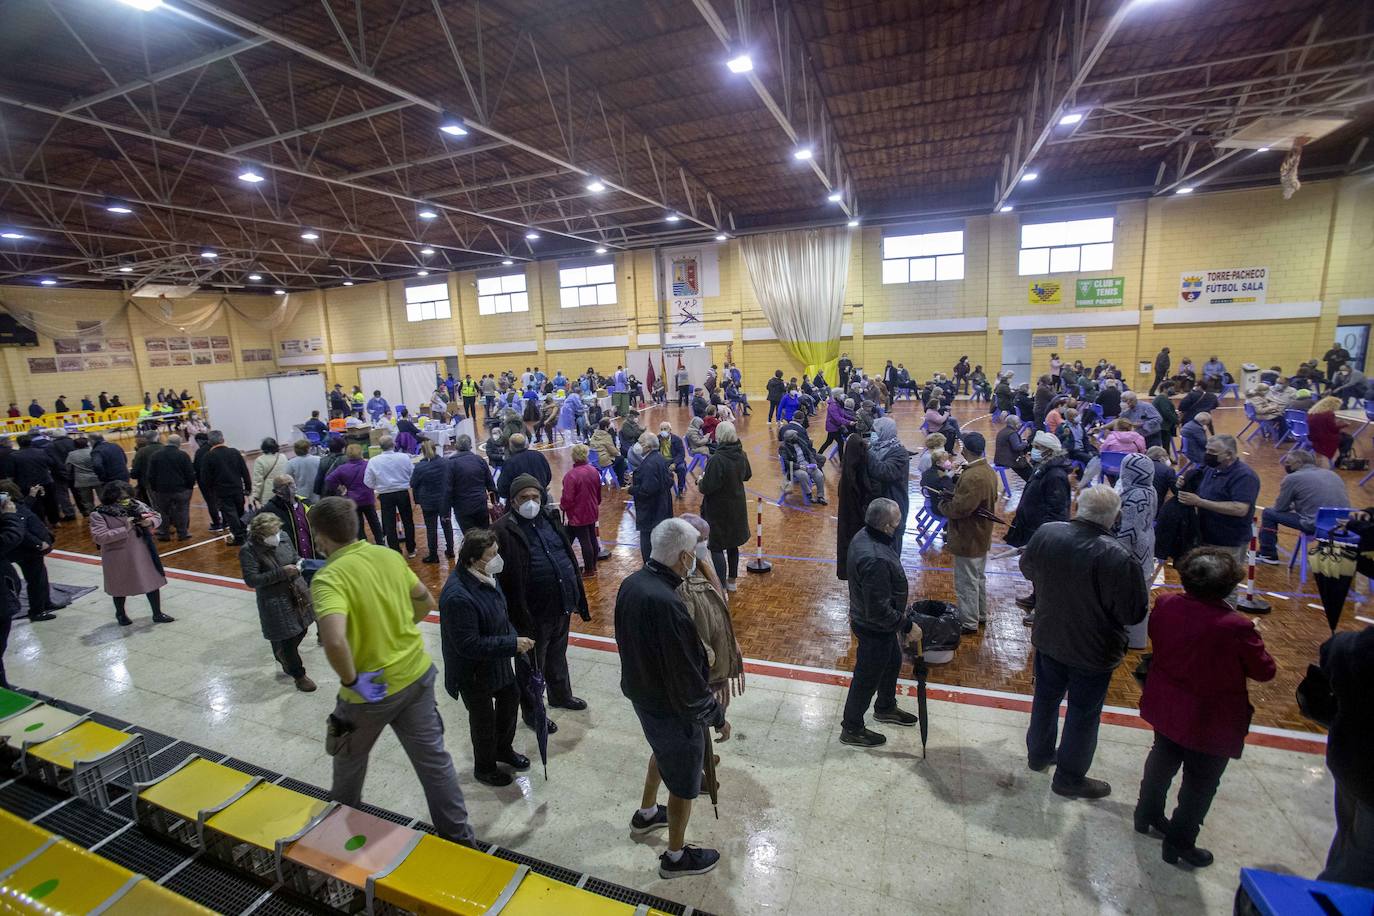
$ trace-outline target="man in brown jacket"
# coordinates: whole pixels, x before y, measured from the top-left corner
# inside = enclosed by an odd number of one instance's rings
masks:
[[[963,436],[964,450],[968,462],[960,475],[952,495],[944,501],[943,512],[947,519],[946,545],[954,557],[955,590],[963,633],[977,633],[979,625],[986,621],[987,605],[985,570],[987,554],[990,550],[999,485],[997,476],[983,455],[987,444],[980,433],[968,433]]]

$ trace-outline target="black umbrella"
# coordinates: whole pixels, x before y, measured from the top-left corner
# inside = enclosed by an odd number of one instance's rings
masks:
[[[703,782],[708,792],[716,819],[719,820],[718,801],[719,782],[716,771],[716,757],[713,750],[713,745],[710,729],[703,729],[705,748]]]
[[[1330,629],[1334,633],[1338,625],[1356,570],[1358,550],[1354,545],[1337,541],[1332,537],[1319,542],[1309,561]]]
[[[548,716],[544,700],[546,683],[544,676],[527,652],[523,664],[517,664],[517,670],[520,675],[521,689],[527,700],[531,713],[530,723],[535,731],[540,758],[547,781]]]
[[[928,666],[923,653],[923,635],[918,644],[917,654],[913,658],[913,673],[917,682],[917,701],[919,725],[919,730],[922,746],[922,757],[926,759],[926,748],[928,737],[927,674],[928,676]]]

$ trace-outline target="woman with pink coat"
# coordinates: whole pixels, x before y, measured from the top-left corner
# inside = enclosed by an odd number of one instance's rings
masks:
[[[161,612],[159,589],[167,583],[152,535],[153,530],[161,521],[160,514],[133,498],[133,491],[126,481],[112,481],[101,490],[101,504],[92,513],[89,520],[91,535],[101,554],[101,565],[105,592],[112,597],[119,626],[132,625],[125,609],[126,597],[145,594],[152,609],[154,623],[168,623],[175,619]]]
[[[1121,419],[1113,423],[1100,445],[1100,452],[1113,452],[1146,454],[1147,446],[1143,437],[1134,430],[1133,426],[1129,420]]]
[[[588,463],[589,449],[585,443],[577,443],[572,447],[571,454],[574,466],[564,475],[559,505],[566,517],[569,535],[580,543],[585,577],[595,575],[599,547],[596,532],[601,500],[601,482],[600,473]]]

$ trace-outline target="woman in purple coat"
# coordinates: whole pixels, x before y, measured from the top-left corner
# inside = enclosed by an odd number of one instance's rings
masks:
[[[842,456],[848,427],[853,421],[853,416],[845,407],[841,400],[842,392],[836,389],[828,401],[826,407],[825,427],[827,434],[827,438],[817,450],[817,454],[823,454],[833,440],[837,445],[837,454]]]
[[[117,620],[120,626],[132,625],[125,609],[126,597],[145,594],[152,609],[154,623],[170,623],[175,619],[161,612],[159,589],[167,583],[152,535],[153,528],[161,522],[159,514],[134,498],[130,485],[122,480],[105,484],[101,492],[101,504],[92,513],[89,520],[91,535],[102,556],[101,565],[105,592],[113,598]]]
[[[356,504],[359,521],[358,540],[365,540],[363,525],[367,524],[372,531],[374,542],[378,544],[384,543],[380,521],[375,504],[375,496],[372,490],[364,481],[367,461],[364,457],[361,445],[354,443],[347,446],[345,453],[345,461],[337,465],[327,476],[325,482],[325,495],[344,495]]]

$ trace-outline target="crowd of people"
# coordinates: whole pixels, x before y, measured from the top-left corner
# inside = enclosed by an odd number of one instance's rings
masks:
[[[284,448],[265,438],[251,463],[215,429],[195,429],[189,454],[180,435],[141,434],[132,455],[103,438],[37,430],[0,455],[0,550],[24,577],[32,620],[52,620],[42,559],[54,539],[47,526],[86,515],[119,625],[130,626],[126,598],[143,594],[162,624],[160,540],[188,539],[191,496],[199,489],[215,530],[235,548],[275,662],[299,691],[317,690],[299,650],[312,624],[341,687],[329,728],[336,800],[359,803],[370,749],[386,725],[396,732],[422,781],[435,829],[453,841],[472,842],[465,801],[433,703],[439,670],[424,648],[416,624],[439,611],[444,689],[467,708],[476,781],[504,787],[531,762],[515,750],[516,721],[557,734],[544,709],[583,712],[566,658],[572,617],[591,618],[584,579],[597,575],[603,490],[622,486],[631,500],[643,567],[619,582],[614,612],[623,688],[651,750],[632,833],[669,832],[658,873],[665,878],[709,872],[720,854],[685,841],[711,732],[728,741],[730,699],[744,689],[743,655],[730,618],[742,547],[751,537],[747,485],[754,473],[737,425],[750,411],[739,368],[728,362],[694,386],[684,369],[646,388],[631,374],[512,372],[440,378],[422,416],[480,421],[486,437],[457,436],[447,456],[379,392],[329,392],[330,424],[315,415],[302,428],[317,435]],[[1260,482],[1233,436],[1214,433],[1210,416],[1231,376],[1214,356],[1197,369],[1185,358],[1176,371],[1164,347],[1148,396],[1135,393],[1112,364],[1063,363],[1056,354],[1032,388],[1000,372],[993,380],[966,359],[918,384],[900,362],[871,375],[843,355],[834,386],[823,375],[786,379],[780,369],[764,385],[784,485],[824,505],[828,462],[838,463],[836,575],[847,583],[856,657],[838,740],[866,749],[887,741],[864,721],[903,728],[919,722],[895,700],[904,651],[921,644],[901,549],[915,509],[939,520],[952,559],[956,613],[963,632],[974,635],[989,618],[986,573],[1006,473],[1024,481],[1003,541],[1016,549],[1031,592],[1018,600],[1032,636],[1035,689],[1026,742],[1031,770],[1055,769],[1051,790],[1069,798],[1103,798],[1112,787],[1089,774],[1107,687],[1129,649],[1153,648],[1143,665],[1142,716],[1156,729],[1134,813],[1134,829],[1163,838],[1163,859],[1201,868],[1213,858],[1196,840],[1228,760],[1239,757],[1248,725],[1246,682],[1275,676],[1257,626],[1226,601],[1241,579]],[[1372,885],[1368,855],[1374,792],[1357,761],[1369,747],[1371,667],[1367,633],[1337,635],[1321,652],[1342,707],[1330,743],[1339,828],[1324,878]],[[1283,459],[1288,474],[1260,534],[1260,559],[1277,563],[1276,528],[1311,531],[1317,507],[1349,504],[1340,475],[1317,465],[1317,440]],[[436,599],[406,562],[417,555],[416,507],[425,529],[425,564],[449,557],[453,569]],[[961,427],[950,406],[961,393],[991,403],[995,441]],[[1304,364],[1301,384],[1350,397],[1349,355],[1333,354],[1321,380]],[[371,455],[339,434],[338,420],[381,421],[395,416]],[[902,394],[918,400],[924,449],[904,445],[893,409]],[[646,421],[649,405],[666,403],[669,386],[692,415],[684,431]],[[1149,582],[1171,561],[1184,590],[1150,604]],[[542,440],[572,447],[557,499]],[[1278,375],[1256,397],[1281,398],[1296,381]],[[1166,818],[1168,786],[1182,767],[1179,806]],[[689,484],[701,495],[699,516],[679,511]],[[912,476],[924,500],[912,507]],[[519,687],[542,681],[542,696]]]

